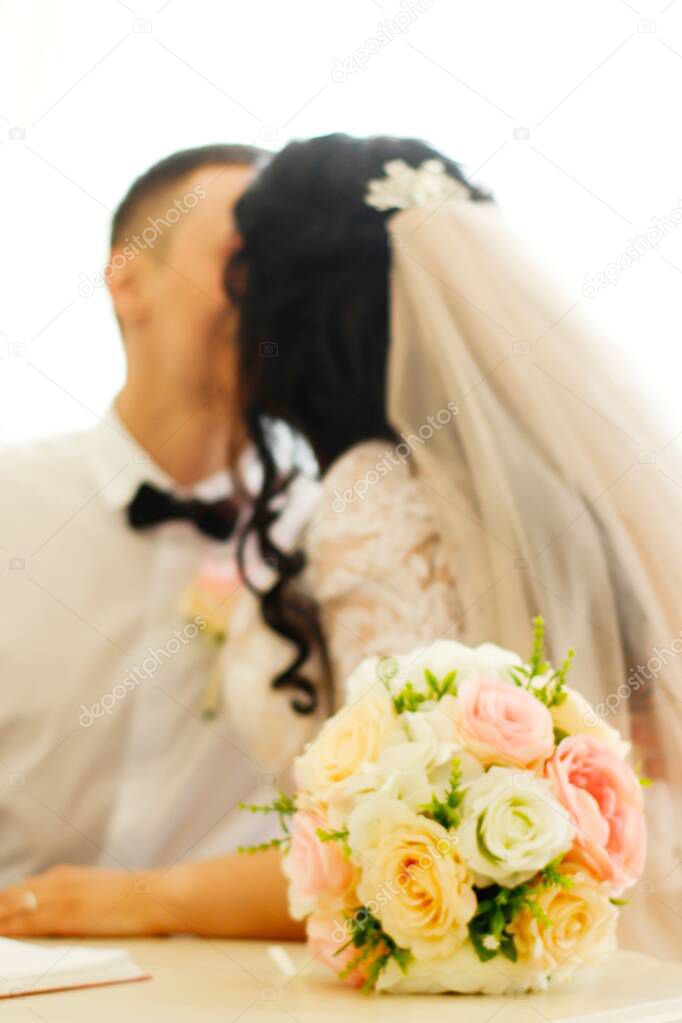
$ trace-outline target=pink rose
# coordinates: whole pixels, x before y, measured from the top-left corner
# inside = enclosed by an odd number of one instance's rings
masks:
[[[235,560],[222,561],[208,560],[203,563],[192,585],[185,595],[183,602],[183,610],[187,617],[203,619],[209,635],[224,638],[236,603],[235,597],[241,590],[243,581]]]
[[[455,725],[461,743],[483,763],[528,767],[541,763],[552,755],[554,747],[553,723],[549,710],[534,696],[524,689],[494,678],[472,677],[463,682],[458,693],[455,715]]]
[[[309,948],[314,957],[322,962],[338,976],[358,954],[359,950],[351,944],[346,948],[342,948],[350,938],[340,919],[332,916],[313,915],[307,919],[306,928]],[[372,956],[370,957],[343,979],[349,984],[358,988],[365,982]]]
[[[561,803],[569,812],[577,827],[575,857],[586,866],[597,879],[608,882],[616,894],[633,884],[642,873],[646,852],[646,840],[641,788],[634,772],[602,741],[588,734],[576,734],[561,741],[545,771]]]
[[[354,882],[355,872],[352,865],[344,855],[343,850],[337,840],[322,841],[317,833],[319,828],[324,828],[324,824],[317,816],[301,811],[294,814],[292,826],[292,841],[286,860],[287,873],[294,886],[299,897],[306,899],[320,896],[331,897],[339,897],[345,894]]]

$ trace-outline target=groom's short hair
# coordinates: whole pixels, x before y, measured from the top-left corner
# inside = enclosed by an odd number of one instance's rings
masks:
[[[156,163],[134,181],[114,213],[110,239],[112,247],[122,241],[124,236],[139,219],[142,212],[164,193],[190,174],[206,166],[215,165],[242,167],[256,166],[267,161],[268,152],[256,146],[235,144],[213,144],[175,152]]]

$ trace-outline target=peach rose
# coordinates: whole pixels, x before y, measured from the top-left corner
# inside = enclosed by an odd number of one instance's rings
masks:
[[[359,949],[355,948],[352,944],[343,948],[350,937],[338,919],[329,915],[311,915],[306,922],[306,930],[309,948],[314,957],[322,962],[338,976],[342,973],[359,953]],[[372,960],[382,951],[378,948],[374,955],[367,958],[355,969],[343,979],[352,986],[360,988],[367,978],[367,972]]]
[[[570,814],[576,826],[576,859],[586,866],[597,879],[608,882],[613,892],[617,894],[634,883],[643,871],[646,851],[645,825],[640,784],[631,768],[605,743],[591,735],[577,734],[562,740],[545,770],[559,800]]]
[[[534,766],[550,757],[554,749],[553,722],[548,709],[534,696],[524,689],[495,678],[476,677],[467,680],[460,686],[455,713],[455,728],[461,743],[483,763],[524,767]]]
[[[576,866],[564,862],[561,866],[562,873],[569,874],[573,883],[569,888],[553,887],[536,889],[532,896],[541,913],[534,914],[528,909],[521,910],[508,929],[514,936],[519,959],[531,963],[538,968],[556,973],[571,972],[574,967],[599,959],[615,947],[615,933],[618,911],[610,902],[602,887],[587,873]]]
[[[419,960],[450,955],[467,937],[467,925],[476,911],[476,897],[473,890],[473,878],[446,829],[438,823],[412,811],[401,801],[378,796],[369,796],[358,805],[349,819],[349,842],[361,865],[361,874],[357,889],[360,902],[379,919],[385,932],[401,946],[410,949]]]
[[[314,900],[321,896],[331,899],[341,899],[352,887],[355,877],[355,871],[337,840],[322,841],[318,834],[318,829],[325,829],[325,825],[321,818],[309,813],[299,811],[293,816],[291,845],[286,858],[286,872],[300,898],[304,900]]]

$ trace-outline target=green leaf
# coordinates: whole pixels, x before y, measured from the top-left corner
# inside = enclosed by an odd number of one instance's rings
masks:
[[[564,858],[563,854],[550,862],[543,870],[540,875],[542,888],[555,887],[559,887],[567,889],[573,886],[573,878],[569,875],[562,873],[559,869],[560,864]]]
[[[545,658],[545,624],[543,618],[538,616],[533,620],[534,628],[533,648],[527,666],[514,666],[509,669],[512,679],[516,685],[524,688],[549,708],[560,705],[566,700],[568,693],[566,689],[567,677],[573,662],[575,651],[570,649],[560,668],[555,670]],[[535,680],[541,678],[545,680],[539,686]]]
[[[270,804],[251,804],[240,802],[238,808],[252,813],[263,814],[277,813],[281,829],[284,833],[283,837],[258,845],[247,847],[240,847],[237,852],[255,852],[278,845],[285,846],[290,838],[288,823],[288,819],[297,812],[296,799],[279,790],[277,797]]]
[[[268,850],[274,848],[287,849],[290,840],[287,835],[286,837],[274,838],[266,842],[261,843],[248,846],[239,846],[236,851],[241,854],[252,854]]]
[[[408,681],[393,699],[394,707],[398,713],[411,712],[418,710],[421,704],[427,701],[439,701],[446,695],[456,695],[456,671],[452,671],[446,674],[440,682],[434,674],[427,667],[424,671],[426,686],[426,692],[416,690],[412,682]]]
[[[345,829],[334,831],[326,831],[322,828],[318,828],[316,833],[321,842],[337,841],[342,845],[344,853],[347,857],[350,857],[351,851],[348,841],[349,831]]]
[[[563,856],[554,860],[530,882],[523,883],[512,888],[495,885],[476,890],[478,904],[475,914],[468,926],[470,938],[479,959],[485,963],[500,953],[511,961],[516,961],[517,954],[513,934],[509,932],[509,926],[521,911],[527,910],[547,928],[553,923],[535,898],[536,892],[549,887],[569,888],[573,883],[573,879],[558,869]],[[491,936],[497,944],[497,948],[488,948],[484,940]]]
[[[410,951],[397,945],[393,939],[383,931],[380,921],[364,907],[360,905],[349,918],[350,938],[335,954],[337,955],[351,945],[358,949],[358,955],[354,956],[339,975],[342,979],[350,975],[374,954],[375,956],[367,967],[365,980],[361,989],[366,993],[374,990],[381,974],[391,961],[395,961],[402,973],[406,973],[412,960],[412,955]]]
[[[420,813],[436,821],[448,830],[459,827],[461,820],[461,813],[459,809],[466,793],[461,787],[462,770],[459,758],[455,758],[452,763],[449,786],[442,801],[434,793],[430,803],[421,808]]]
[[[417,710],[421,704],[429,699],[429,696],[416,690],[411,682],[407,681],[402,689],[393,699],[393,703],[395,708],[398,713],[413,712]]]
[[[238,808],[249,812],[267,814],[275,812],[282,815],[293,815],[297,810],[295,799],[282,791],[279,791],[278,795],[270,804],[250,804],[242,802],[238,803]]]

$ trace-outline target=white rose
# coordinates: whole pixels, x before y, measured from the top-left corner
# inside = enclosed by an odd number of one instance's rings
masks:
[[[447,695],[437,703],[424,703],[419,711],[403,713],[402,717],[407,733],[414,742],[426,744],[431,751],[426,767],[432,788],[426,801],[430,801],[433,792],[442,797],[451,775],[453,760],[458,759],[461,773],[461,787],[466,787],[483,773],[484,768],[476,757],[466,750],[455,736],[453,725],[454,711],[457,702],[455,697]]]
[[[401,946],[409,949],[418,960],[450,955],[468,936],[467,924],[476,910],[476,899],[472,885],[472,877],[450,835],[440,824],[412,811],[401,801],[369,796],[358,805],[350,818],[348,842],[360,871],[357,893],[362,904],[379,919],[385,932]]]
[[[391,674],[393,662],[392,658],[384,658],[373,657],[362,660],[345,681],[345,703],[350,704],[354,703],[377,685],[386,688],[386,676]]]
[[[408,654],[399,656],[393,659],[397,668],[389,684],[394,694],[400,691],[407,681],[411,681],[415,688],[421,692],[426,692],[425,670],[431,671],[439,681],[451,671],[456,670],[457,684],[470,677],[480,675],[499,678],[512,683],[509,667],[522,665],[522,661],[517,654],[489,643],[483,644],[477,647],[470,647],[455,641],[447,640],[440,640],[428,646],[417,648]]]
[[[390,696],[382,684],[376,684],[352,704],[345,706],[326,722],[318,736],[295,762],[295,775],[298,788],[313,794],[323,801],[325,790],[339,784],[358,772],[364,765],[376,762],[382,750],[392,742],[406,742],[406,737]]]
[[[571,846],[574,829],[567,812],[556,800],[549,782],[536,776],[531,771],[516,771],[509,768],[491,767],[486,774],[472,784],[463,802],[463,818],[458,834],[462,855],[474,872],[477,884],[497,883],[507,887],[513,887],[527,880]]]
[[[577,734],[590,734],[606,743],[621,759],[625,759],[630,751],[630,744],[624,741],[617,730],[608,724],[598,716],[588,701],[575,689],[567,687],[567,697],[562,704],[550,708],[554,726],[564,731],[570,735]]]

